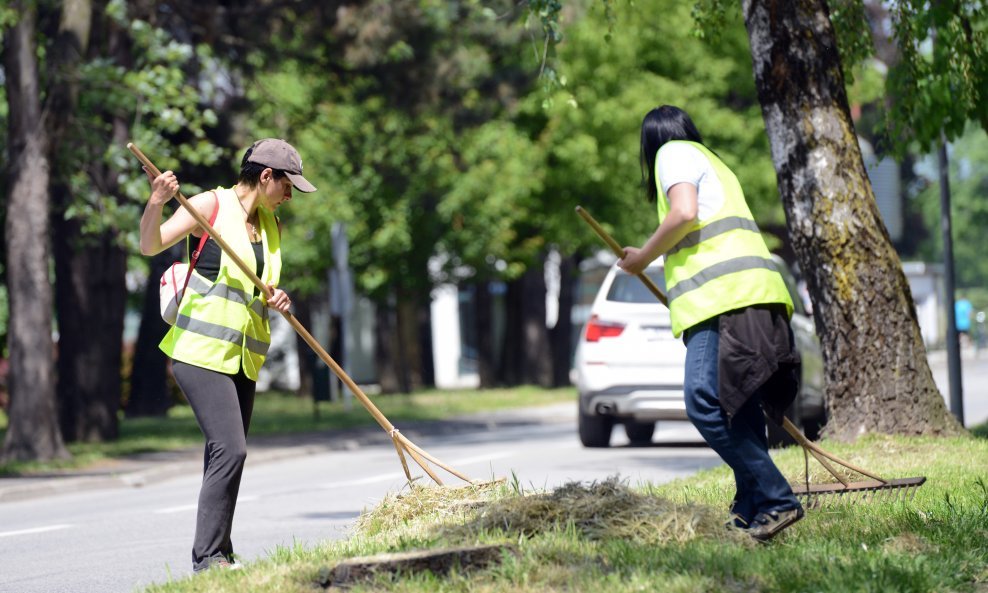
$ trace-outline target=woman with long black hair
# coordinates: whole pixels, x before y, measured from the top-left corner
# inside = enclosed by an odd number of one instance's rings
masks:
[[[794,305],[752,216],[735,175],[703,141],[693,121],[684,110],[668,105],[651,110],[644,118],[641,129],[640,159],[646,195],[657,206],[659,225],[642,247],[626,247],[619,265],[630,274],[641,273],[653,259],[663,256],[673,334],[683,336],[687,347],[684,392],[687,414],[707,442],[734,471],[736,486],[729,525],[742,529],[758,540],[768,540],[803,516],[803,509],[769,455],[764,413],[781,422],[782,415],[798,392],[800,362],[789,321]]]

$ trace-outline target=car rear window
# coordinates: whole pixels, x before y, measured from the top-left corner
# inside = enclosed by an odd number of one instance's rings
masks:
[[[639,278],[623,272],[618,272],[613,281],[606,297],[608,301],[631,303],[656,303],[657,299]],[[665,289],[664,275],[662,269],[647,269],[645,273],[664,293]]]

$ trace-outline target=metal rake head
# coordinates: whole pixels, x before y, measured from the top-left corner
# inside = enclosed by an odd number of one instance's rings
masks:
[[[926,481],[926,477],[913,477],[886,481],[872,480],[858,482],[823,484],[813,484],[793,486],[793,491],[805,508],[816,508],[845,502],[907,502],[912,501],[919,487]]]

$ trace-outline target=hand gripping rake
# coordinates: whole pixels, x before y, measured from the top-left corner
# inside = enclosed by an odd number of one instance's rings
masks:
[[[286,312],[281,314],[319,357],[356,396],[359,401],[390,436],[397,452],[407,480],[411,484],[412,480],[405,454],[412,458],[436,484],[442,486],[443,482],[430,467],[428,461],[470,484],[476,482],[437,459],[419,447],[398,431],[362,391],[291,313]],[[208,222],[188,201],[180,192],[175,195],[182,207],[186,208],[196,221],[235,263],[268,298],[273,295],[251,268],[244,263]],[[160,172],[135,144],[128,142],[127,147],[141,162],[153,176],[159,176]]]
[[[803,449],[806,460],[806,479],[804,484],[792,486],[793,492],[807,508],[819,507],[838,500],[845,495],[854,495],[864,502],[877,501],[911,500],[920,486],[926,481],[926,477],[918,477],[887,480],[825,451],[807,438],[789,419],[784,417],[782,427]],[[588,212],[578,205],[576,211],[620,259],[624,257],[624,250],[600,225]],[[812,455],[836,479],[838,483],[816,484],[809,484],[808,455]],[[658,287],[644,273],[638,273],[638,277],[663,305],[668,306],[668,300]],[[865,481],[849,482],[832,466],[831,461],[871,479]]]

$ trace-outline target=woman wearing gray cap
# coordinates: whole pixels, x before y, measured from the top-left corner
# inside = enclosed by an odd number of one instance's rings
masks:
[[[284,140],[264,139],[254,143],[244,154],[237,184],[230,188],[219,188],[193,196],[189,201],[243,261],[255,263],[255,272],[273,292],[268,300],[216,242],[207,237],[180,302],[177,319],[159,346],[173,361],[173,374],[189,402],[206,440],[204,469],[192,555],[194,570],[234,566],[231,529],[246,453],[246,438],[253,406],[257,376],[271,342],[267,307],[287,313],[292,301],[278,286],[281,271],[280,232],[274,210],[292,198],[293,189],[308,193],[317,189],[302,176],[302,164],[298,152]],[[192,214],[182,207],[162,223],[162,208],[180,188],[175,173],[169,170],[150,180],[152,191],[141,220],[141,251],[150,256],[201,232]]]

